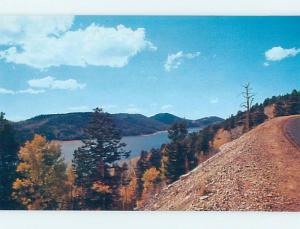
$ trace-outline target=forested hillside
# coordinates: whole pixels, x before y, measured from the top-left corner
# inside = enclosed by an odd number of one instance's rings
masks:
[[[217,123],[223,121],[223,119],[215,116],[212,116],[195,120],[192,120],[178,117],[174,115],[167,113],[160,113],[150,117],[152,119],[163,123],[169,125],[171,125],[177,122],[184,122],[186,123],[188,128],[197,127],[203,127],[209,125],[213,123]]]
[[[17,137],[22,143],[25,140],[32,139],[34,133],[36,134],[40,134],[46,137],[50,140],[77,140],[84,139],[84,129],[88,123],[92,113],[90,112],[84,112],[82,113],[52,114],[48,115],[41,115],[24,121],[18,122],[13,124],[17,132]],[[132,136],[146,134],[150,134],[167,129],[170,125],[179,120],[182,121],[183,119],[170,114],[168,115],[176,118],[167,122],[153,117],[157,116],[150,117],[150,118],[140,114],[134,114],[120,113],[118,114],[110,114],[111,117],[116,125],[121,131],[123,136]],[[213,123],[222,121],[223,119],[216,117],[208,117],[197,120],[189,120],[188,122],[190,127],[204,127]]]

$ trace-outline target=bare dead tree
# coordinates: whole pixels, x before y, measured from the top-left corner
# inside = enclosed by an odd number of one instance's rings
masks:
[[[254,94],[252,92],[252,88],[250,87],[250,83],[246,83],[248,84],[243,85],[244,92],[243,90],[242,95],[245,101],[241,104],[242,108],[244,108],[246,109],[245,126],[245,130],[248,131],[250,130],[250,110],[253,104],[254,98]]]

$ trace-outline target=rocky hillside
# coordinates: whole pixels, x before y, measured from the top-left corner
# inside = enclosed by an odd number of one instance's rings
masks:
[[[289,140],[286,130],[286,123],[295,118],[300,118],[299,114],[298,116],[293,116],[279,117],[265,122],[239,138],[220,147],[220,151],[188,174],[184,175],[177,181],[166,187],[158,194],[147,201],[141,210],[221,210],[225,211],[228,210],[234,211],[238,210],[269,211],[300,211],[300,150],[299,146]]]

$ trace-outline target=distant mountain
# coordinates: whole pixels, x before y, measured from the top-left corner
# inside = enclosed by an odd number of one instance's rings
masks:
[[[182,118],[179,117],[169,113],[160,113],[150,117],[152,119],[163,123],[167,125],[170,125],[176,122],[183,122],[183,121],[187,123],[188,127],[204,127],[213,123],[216,123],[224,121],[222,120],[224,119],[214,116],[207,117],[195,120],[193,120]]]
[[[216,116],[210,116],[208,117],[207,117],[195,120],[194,121],[192,120],[190,125],[198,127],[205,127],[211,124],[214,124],[219,123],[225,120],[221,118]]]
[[[165,124],[170,125],[173,123],[178,122],[185,120],[186,119],[181,118],[169,113],[160,113],[150,117],[150,119],[151,119],[161,122]]]
[[[56,114],[42,115],[23,121],[13,123],[17,133],[17,138],[22,142],[32,138],[33,134],[40,134],[45,136],[50,140],[56,139],[57,140],[76,140],[84,138],[84,129],[87,125],[91,116],[91,112],[76,112],[78,113]],[[137,135],[150,134],[167,129],[172,123],[185,120],[171,114],[160,114],[150,117],[139,114],[134,114],[121,113],[117,114],[110,114],[116,125],[122,132],[123,136],[132,136]],[[196,120],[186,120],[189,127],[203,127],[216,122],[222,121],[223,119],[216,117],[210,117]]]

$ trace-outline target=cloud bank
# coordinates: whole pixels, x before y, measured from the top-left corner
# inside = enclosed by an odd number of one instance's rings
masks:
[[[74,16],[21,16],[17,17],[13,16],[0,16],[0,46],[7,47],[0,51],[0,59],[4,60],[9,63],[22,64],[41,69],[64,65],[84,67],[88,65],[114,67],[119,68],[127,65],[130,59],[139,53],[144,50],[156,50],[156,48],[151,42],[146,39],[146,33],[144,28],[140,28],[134,29],[120,25],[116,27],[104,27],[93,23],[82,29],[72,30],[72,26],[74,22]]]

